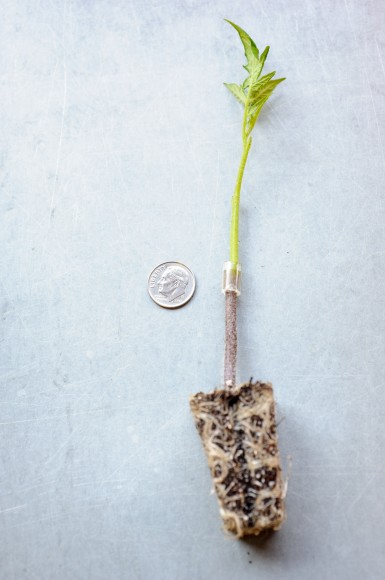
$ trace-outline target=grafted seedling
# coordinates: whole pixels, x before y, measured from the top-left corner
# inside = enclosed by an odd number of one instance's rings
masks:
[[[255,43],[245,31],[234,23],[228,21],[238,33],[243,45],[247,62],[244,67],[248,74],[242,84],[224,83],[244,108],[242,126],[242,140],[243,148],[231,205],[230,244],[230,259],[224,266],[222,289],[225,295],[225,343],[224,388],[208,394],[198,393],[190,398],[190,405],[207,457],[218,499],[225,529],[239,537],[250,534],[257,534],[266,529],[278,529],[284,519],[284,488],[277,442],[274,398],[271,383],[251,382],[236,387],[237,329],[237,298],[240,293],[239,228],[240,195],[245,167],[252,143],[252,133],[264,105],[283,78],[274,79],[275,72],[261,75],[270,47],[266,47],[261,54]]]

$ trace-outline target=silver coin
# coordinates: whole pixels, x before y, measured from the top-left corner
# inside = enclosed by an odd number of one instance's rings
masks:
[[[148,292],[155,303],[162,307],[170,309],[178,308],[186,304],[192,297],[195,291],[196,284],[193,272],[186,266],[179,262],[166,262],[157,266],[151,273],[148,279]]]

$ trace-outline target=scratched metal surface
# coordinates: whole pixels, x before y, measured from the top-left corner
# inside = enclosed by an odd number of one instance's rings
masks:
[[[98,2],[3,0],[1,22],[2,147],[1,232],[1,480],[0,511],[2,579],[71,579],[194,580],[219,579],[380,579],[385,562],[383,463],[385,263],[384,144],[385,135],[384,4],[374,0],[261,2],[112,0]],[[238,542],[224,538],[203,454],[188,409],[188,394],[217,387],[222,377],[223,300],[219,290],[222,263],[227,257],[229,204],[240,152],[240,109],[221,82],[242,80],[240,42],[222,18],[229,17],[251,31],[261,45],[272,44],[269,66],[288,77],[261,117],[244,181],[241,233],[244,280],[240,308],[240,378],[256,377],[273,381],[281,417],[280,440],[284,462],[292,454],[287,521],[281,532],[266,540]],[[182,260],[195,271],[199,287],[193,300],[182,310],[164,311],[147,296],[146,283],[150,269],[165,260]]]

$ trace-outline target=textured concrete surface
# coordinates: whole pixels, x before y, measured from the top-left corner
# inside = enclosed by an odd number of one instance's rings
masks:
[[[0,198],[1,422],[0,564],[3,579],[258,580],[336,580],[381,579],[385,565],[384,494],[385,200],[385,80],[384,3],[378,0],[222,2],[218,1],[83,0],[1,0],[1,194]],[[261,46],[272,45],[267,67],[287,77],[261,116],[246,174],[242,199],[241,250],[244,275],[239,328],[239,379],[256,378],[273,381],[282,422],[279,429],[282,455],[292,455],[287,521],[281,532],[266,540],[236,542],[224,538],[203,453],[188,408],[188,394],[218,386],[222,376],[223,298],[219,290],[222,263],[227,257],[229,205],[240,152],[240,108],[221,83],[242,80],[243,55],[240,43],[222,17],[230,18],[248,30]],[[147,296],[147,275],[160,261],[183,260],[197,275],[198,289],[194,299],[182,310],[164,311]]]

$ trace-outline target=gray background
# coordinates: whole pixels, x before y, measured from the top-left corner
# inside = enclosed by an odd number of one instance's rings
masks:
[[[385,81],[384,1],[318,1],[117,1],[1,1],[1,303],[1,566],[3,579],[264,580],[383,578],[385,555],[384,445],[385,215],[384,185]],[[279,433],[284,466],[293,458],[287,503],[288,519],[281,531],[269,538],[238,542],[224,537],[206,464],[188,407],[189,394],[213,388],[221,383],[223,347],[223,298],[219,290],[222,262],[227,259],[229,204],[239,160],[241,108],[221,83],[242,81],[243,52],[239,40],[223,17],[239,22],[262,46],[272,46],[266,68],[288,77],[266,107],[258,125],[244,183],[241,220],[241,259],[244,271],[239,327],[239,375],[273,381],[281,421]],[[147,275],[158,262],[181,259],[195,271],[199,285],[194,299],[183,309],[168,312],[154,305],[146,293]]]

